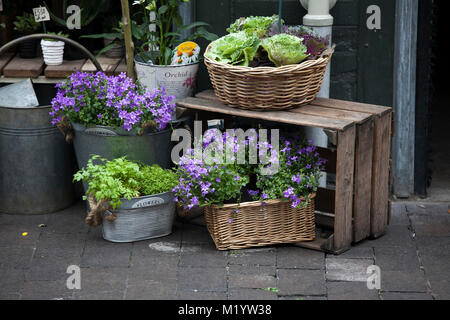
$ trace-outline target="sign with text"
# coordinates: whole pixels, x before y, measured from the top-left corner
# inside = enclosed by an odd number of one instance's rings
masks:
[[[50,20],[50,16],[48,11],[46,7],[40,7],[36,8],[33,8],[33,12],[36,23],[37,22],[49,21]]]

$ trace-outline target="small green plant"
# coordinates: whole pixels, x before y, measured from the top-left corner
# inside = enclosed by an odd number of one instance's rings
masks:
[[[149,166],[145,166],[128,160],[124,157],[109,161],[97,155],[93,155],[88,161],[87,166],[79,171],[74,176],[74,181],[85,181],[89,186],[83,199],[86,200],[90,196],[94,197],[97,201],[109,201],[109,205],[113,210],[122,204],[121,199],[125,199],[130,200],[137,197],[161,193],[171,191],[177,183],[177,176],[173,171],[161,168],[157,165]]]
[[[124,31],[123,23],[122,21],[118,21],[117,26],[111,28],[111,32],[110,33],[106,33],[89,35],[84,35],[79,38],[101,39],[106,39],[111,40],[111,43],[98,52],[97,57],[104,53],[109,51],[115,47],[119,45],[123,45],[124,38],[124,34],[123,29]]]
[[[14,30],[24,34],[30,34],[36,31],[40,28],[40,24],[34,20],[34,15],[30,13],[23,13],[25,14],[21,16],[17,16],[15,21],[13,22],[14,26]]]
[[[65,34],[61,31],[57,33],[53,32],[47,32],[47,34],[51,35],[55,35],[60,36],[65,38],[69,38],[69,35],[67,34]],[[48,38],[46,38],[43,40],[55,42],[59,40]]]

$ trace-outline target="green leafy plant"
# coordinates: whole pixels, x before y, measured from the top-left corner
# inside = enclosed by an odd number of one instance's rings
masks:
[[[254,34],[260,38],[263,38],[268,32],[272,25],[278,21],[278,15],[273,15],[272,17],[258,16],[252,16],[245,18],[239,18],[232,24],[230,26],[227,30],[230,33],[235,33],[240,31],[244,31],[249,34]]]
[[[109,161],[97,155],[93,155],[88,161],[87,166],[79,171],[74,176],[74,181],[83,181],[89,184],[83,199],[86,200],[88,196],[92,196],[98,201],[109,201],[109,206],[114,209],[122,204],[121,199],[125,199],[130,200],[137,197],[161,193],[171,191],[177,183],[177,176],[173,171],[161,168],[157,165],[151,166],[145,166],[128,160],[124,157]]]
[[[216,40],[212,42],[209,51],[204,55],[207,57],[223,63],[234,65],[239,65],[248,66],[249,64],[254,58],[260,46],[261,42],[255,34],[249,34],[244,31],[241,31],[236,33],[232,33]]]
[[[303,45],[302,39],[296,36],[285,34],[278,34],[268,38],[264,39],[262,42],[262,47],[268,52],[268,56],[271,61],[278,67],[285,65],[297,64],[301,62],[307,58],[309,54],[306,54],[307,49],[305,45]]]
[[[180,5],[190,0],[137,0],[132,4],[138,6],[139,10],[135,15],[138,21],[135,20],[131,21],[131,25],[132,35],[135,40],[137,53],[144,61],[151,60],[154,64],[165,65],[170,65],[173,48],[183,41],[192,41],[199,38],[203,38],[207,40],[212,41],[217,39],[217,35],[208,32],[205,28],[208,24],[204,22],[194,22],[184,26],[179,10]],[[180,31],[195,29],[194,33],[186,39],[180,39]],[[150,26],[156,24],[156,30],[152,32]],[[172,30],[175,24],[177,30]],[[151,49],[148,52],[147,48]]]
[[[14,26],[14,30],[24,34],[30,34],[36,31],[40,28],[40,24],[34,20],[34,15],[30,13],[24,13],[24,15],[22,16],[17,16],[15,21],[13,22]]]
[[[97,34],[89,35],[84,35],[79,38],[101,39],[106,39],[111,40],[111,43],[106,46],[98,52],[97,57],[104,53],[109,51],[113,49],[115,47],[119,45],[123,45],[124,37],[124,29],[123,24],[120,20],[117,25],[117,26],[111,28],[112,32],[108,33]]]
[[[57,32],[59,33],[51,32],[47,32],[47,34],[51,35],[55,35],[60,36],[65,38],[69,38],[69,35],[64,33],[61,31]],[[43,40],[50,41],[54,42],[59,41],[59,40],[48,38],[46,38]]]

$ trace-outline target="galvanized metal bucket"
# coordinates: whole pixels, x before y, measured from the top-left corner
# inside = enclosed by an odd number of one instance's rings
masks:
[[[54,212],[64,209],[73,203],[75,196],[72,179],[75,168],[75,161],[72,146],[66,143],[64,137],[58,129],[52,125],[49,114],[51,110],[50,106],[14,108],[0,106],[0,212],[14,214],[38,214]]]
[[[141,136],[136,135],[136,132],[128,132],[120,128],[100,126],[85,127],[79,124],[73,123],[72,126],[75,132],[73,141],[77,160],[80,168],[85,167],[88,161],[93,154],[97,154],[106,159],[111,160],[121,157],[126,156],[128,160],[140,162],[146,165],[150,165],[157,164],[163,168],[169,168],[170,164],[170,148],[171,144],[170,135],[170,130],[166,130],[154,133],[150,132],[146,132]]]
[[[118,217],[113,222],[103,218],[103,239],[113,242],[131,242],[165,236],[171,233],[173,224],[175,217],[175,207],[174,196],[172,192],[158,194],[136,198],[129,200],[122,200],[122,204],[117,210],[104,212],[104,217],[113,213]]]

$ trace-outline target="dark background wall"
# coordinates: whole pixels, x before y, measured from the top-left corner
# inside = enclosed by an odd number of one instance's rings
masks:
[[[364,102],[392,106],[392,80],[394,41],[394,27],[395,1],[389,0],[339,0],[331,12],[335,19],[333,30],[333,41],[336,45],[336,52],[332,60],[331,69],[331,89],[330,94],[332,98]],[[227,34],[225,30],[236,18],[253,15],[272,15],[278,13],[278,0],[225,0],[221,1],[201,0],[196,0],[196,20],[208,22],[212,27],[212,31],[220,36]],[[292,25],[302,24],[302,18],[307,13],[298,0],[283,0],[283,18],[287,24]],[[382,23],[381,30],[376,31],[368,30],[366,26],[367,15],[366,11],[368,6],[374,4],[380,6]],[[210,87],[206,70],[202,68],[199,77],[199,89],[205,89]],[[206,43],[202,41],[201,46],[206,47]]]

